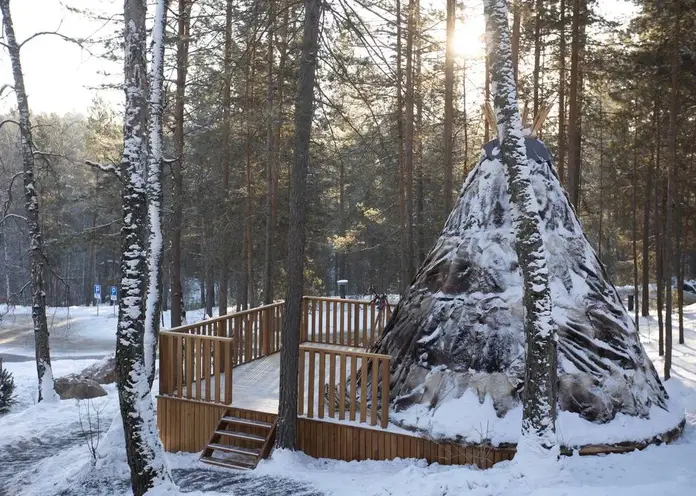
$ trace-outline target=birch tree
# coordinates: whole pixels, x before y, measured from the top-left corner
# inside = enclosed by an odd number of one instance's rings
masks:
[[[0,8],[3,18],[3,24],[6,40],[3,44],[9,53],[14,81],[14,90],[18,106],[22,164],[26,219],[29,242],[29,256],[32,299],[32,314],[38,382],[38,402],[45,400],[59,400],[55,389],[50,357],[49,334],[46,313],[46,294],[43,276],[45,260],[39,208],[39,199],[36,191],[35,178],[34,148],[28,101],[20,59],[20,50],[24,43],[17,43],[10,10],[10,0],[0,0]]]
[[[147,161],[147,182],[146,189],[148,204],[148,226],[149,230],[148,251],[148,282],[144,341],[145,351],[144,358],[150,389],[154,380],[156,352],[160,323],[160,316],[162,297],[162,268],[163,246],[162,221],[162,181],[163,153],[162,149],[163,133],[162,124],[164,36],[166,25],[166,16],[168,0],[158,0],[156,8],[152,42],[152,59],[150,72],[149,115],[148,129],[149,139],[149,147]]]
[[[551,314],[551,301],[546,262],[546,250],[538,227],[541,222],[534,192],[529,179],[530,171],[527,161],[525,140],[523,135],[517,99],[505,0],[484,0],[484,7],[494,106],[497,120],[501,159],[504,165],[512,206],[512,216],[516,239],[515,247],[523,277],[523,302],[525,313],[524,327],[526,340],[525,380],[524,385],[522,431],[517,450],[517,457],[525,458],[541,454],[557,456],[558,450],[555,432],[556,402],[556,330]]]
[[[148,193],[152,191],[152,180],[147,176],[148,140],[144,133],[147,129],[146,32],[145,22],[147,9],[147,0],[124,0],[124,88],[126,97],[124,123],[124,147],[120,173],[123,184],[122,197],[123,223],[121,233],[121,278],[116,350],[119,400],[128,462],[130,467],[133,493],[138,496],[159,485],[173,485],[165,462],[156,424],[154,409],[150,392],[150,376],[153,372],[154,361],[154,336],[146,337],[146,305],[145,296],[148,284],[148,269],[156,264],[147,261],[148,243]],[[154,52],[162,51],[164,18],[166,7],[166,0],[158,0],[154,33]],[[158,118],[154,117],[150,130],[150,150],[153,164],[157,153],[161,154],[161,128],[157,130]],[[153,56],[153,75],[160,74],[153,82],[151,89],[154,101],[161,97],[161,68],[156,65],[162,54]],[[148,295],[147,314],[154,312]],[[149,208],[158,209],[160,204],[156,203]]]

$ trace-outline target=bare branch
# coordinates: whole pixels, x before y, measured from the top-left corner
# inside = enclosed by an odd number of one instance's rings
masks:
[[[27,221],[26,217],[21,216],[17,214],[9,213],[10,214],[6,214],[1,218],[0,219],[0,224],[4,223],[7,220],[11,218],[22,220],[26,222]]]
[[[2,84],[4,85],[0,86],[0,95],[1,97],[5,90],[6,89],[8,88],[14,91],[14,86],[13,86],[9,84]],[[7,47],[6,45],[2,44],[3,46]]]
[[[1,122],[0,123],[0,130],[6,124],[12,123],[18,126],[19,127],[20,125],[18,121],[11,119],[6,119]]]
[[[117,167],[113,164],[101,164],[87,160],[86,159],[85,164],[98,169],[104,172],[114,175],[120,182],[121,176],[120,172]]]

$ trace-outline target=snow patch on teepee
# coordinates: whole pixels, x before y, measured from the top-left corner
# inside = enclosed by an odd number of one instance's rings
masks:
[[[466,399],[459,407],[470,408],[472,398],[496,417],[517,416],[524,381],[525,339],[523,329],[522,277],[517,260],[507,185],[496,142],[488,143],[477,166],[467,177],[458,200],[440,236],[395,311],[375,350],[392,355],[391,383],[394,417],[405,427],[450,434],[458,429],[436,428],[437,411],[449,400]],[[537,139],[525,138],[532,182],[541,218],[540,230],[545,243],[553,305],[552,316],[558,328],[558,403],[561,420],[565,413],[599,424],[624,416],[649,419],[656,409],[668,411],[668,395],[639,340],[637,330],[582,229],[557,176],[546,147]],[[459,422],[462,431],[471,431]]]

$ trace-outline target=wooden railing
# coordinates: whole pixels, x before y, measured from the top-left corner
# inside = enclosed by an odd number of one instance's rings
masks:
[[[375,303],[367,301],[309,296],[304,296],[303,301],[303,320],[301,341],[307,342],[333,344],[369,348],[374,344],[381,334],[391,314],[391,308],[387,303],[380,309]]]
[[[347,419],[377,425],[379,417],[381,427],[386,428],[388,424],[389,408],[389,376],[390,356],[309,345],[301,345],[298,378],[298,413],[309,418],[323,418],[327,416],[341,420]]]
[[[283,301],[234,313],[172,329],[168,332],[232,338],[234,343],[233,365],[240,365],[276,352],[280,350],[285,307]]]
[[[232,401],[232,365],[234,340],[230,338],[178,332],[169,332],[161,331],[160,336],[159,394],[168,396],[229,405]]]

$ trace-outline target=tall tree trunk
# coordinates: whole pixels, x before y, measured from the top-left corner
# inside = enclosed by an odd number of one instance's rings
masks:
[[[224,83],[222,94],[223,118],[223,152],[221,168],[222,172],[222,193],[221,198],[222,218],[226,217],[230,208],[229,195],[230,163],[232,158],[231,145],[231,87],[232,57],[232,32],[233,10],[233,0],[226,0],[225,40],[224,45]],[[224,224],[222,232],[221,261],[220,265],[219,288],[218,294],[219,298],[219,316],[227,314],[229,279],[230,250],[231,238],[228,227]]]
[[[645,190],[643,194],[644,199],[643,212],[643,233],[642,250],[643,254],[642,281],[642,293],[641,312],[643,317],[649,316],[650,293],[650,207],[652,196],[652,186],[653,176],[655,169],[655,151],[657,146],[659,146],[659,133],[658,128],[659,120],[658,116],[659,110],[657,99],[655,99],[655,106],[653,112],[653,126],[655,130],[658,144],[651,143],[651,156],[645,176]]]
[[[659,356],[664,356],[664,322],[663,318],[664,302],[664,271],[663,264],[664,242],[663,229],[661,221],[661,216],[664,212],[663,180],[660,178],[655,194],[656,200],[655,217],[656,233],[655,237],[656,265],[657,297],[658,325],[658,350]],[[658,171],[659,169],[659,151],[658,153]]]
[[[246,121],[246,186],[244,243],[242,260],[244,260],[244,274],[240,290],[242,309],[244,310],[255,305],[254,299],[253,254],[252,221],[252,158],[253,112],[255,101],[254,88],[256,53],[256,40],[250,37],[249,42],[252,46],[248,63],[246,87],[246,93],[244,109]]]
[[[405,109],[405,130],[404,134],[405,156],[405,204],[406,209],[405,213],[407,236],[407,270],[408,282],[412,280],[414,273],[414,243],[413,214],[414,209],[413,194],[414,148],[414,63],[414,41],[418,27],[416,21],[417,16],[416,12],[419,8],[419,0],[409,0],[406,48],[406,70]]]
[[[148,237],[148,276],[144,338],[144,362],[150,388],[154,380],[156,355],[159,332],[163,293],[162,289],[163,283],[162,271],[164,248],[162,226],[162,214],[163,132],[163,73],[165,42],[166,18],[169,0],[158,0],[153,31],[152,60],[149,78],[149,98],[148,145],[146,191],[148,200],[148,210],[147,225],[149,230]]]
[[[443,210],[443,218],[446,220],[452,209],[453,177],[453,148],[454,92],[454,43],[456,12],[456,0],[446,0],[446,18],[447,28],[446,35],[445,68],[444,133],[444,187]]]
[[[582,92],[581,87],[582,83],[581,68],[583,45],[583,33],[585,4],[586,0],[573,0],[571,35],[571,56],[569,102],[568,143],[568,186],[570,199],[577,213],[579,209],[581,170],[581,111],[582,103],[581,98]]]
[[[560,183],[566,185],[565,170],[566,148],[566,117],[565,113],[566,107],[565,95],[566,91],[566,41],[565,37],[566,33],[566,0],[560,0],[559,47],[559,72],[558,109],[558,172]]]
[[[519,51],[521,31],[521,0],[512,0],[513,19],[511,48],[513,69],[515,78],[515,83],[517,84],[519,73]]]
[[[678,316],[679,344],[684,344],[685,340],[684,331],[684,310],[683,306],[684,302],[684,270],[682,246],[681,233],[678,232],[675,237],[676,239],[676,248],[675,253],[677,277],[677,294]],[[688,230],[683,227],[682,210],[681,206],[677,203],[677,224],[684,233],[684,246],[687,246],[686,242]]]
[[[396,93],[397,107],[396,111],[398,148],[397,161],[397,172],[399,184],[399,195],[398,200],[400,232],[400,290],[406,289],[410,283],[409,272],[409,266],[411,262],[408,257],[408,241],[406,209],[406,184],[404,143],[403,98],[402,43],[402,15],[401,0],[396,0]]]
[[[539,228],[541,221],[529,176],[529,169],[517,100],[512,62],[506,3],[495,0],[484,0],[484,9],[488,37],[487,50],[491,63],[492,78],[495,83],[494,105],[500,132],[500,151],[505,170],[510,196],[516,240],[515,247],[523,277],[525,318],[524,324],[526,340],[525,380],[523,398],[522,434],[517,447],[517,456],[529,459],[547,453],[549,458],[559,456],[555,431],[556,405],[556,328],[551,315],[551,303],[545,247]]]
[[[598,232],[598,244],[597,255],[600,261],[602,261],[603,235],[604,203],[604,127],[602,109],[602,102],[600,98],[600,149],[599,172],[599,209]]]
[[[43,250],[43,241],[39,210],[40,206],[35,184],[34,167],[34,149],[29,108],[20,58],[20,47],[15,36],[9,0],[0,0],[0,8],[3,18],[3,25],[6,38],[5,45],[8,50],[11,63],[19,117],[26,223],[28,228],[30,277],[32,297],[32,315],[38,383],[38,401],[54,401],[58,399],[55,389],[50,357],[49,336],[46,313],[46,288],[44,280],[44,268],[45,258]]]
[[[534,9],[535,13],[534,34],[534,55],[533,78],[533,120],[537,117],[541,105],[540,98],[540,83],[541,61],[542,42],[541,37],[541,27],[543,19],[543,0],[535,0],[535,4]]]
[[[274,59],[275,11],[275,0],[269,0],[268,9],[270,18],[272,23],[269,27],[267,33],[267,90],[266,113],[266,182],[267,189],[266,208],[264,264],[263,299],[265,304],[273,303],[273,287],[274,242],[276,222],[276,212],[274,207],[276,192],[276,174],[275,127],[276,116],[274,106],[274,96],[275,92],[273,75]],[[278,85],[282,84],[282,79],[278,76]]]
[[[133,493],[138,496],[159,485],[172,485],[171,478],[164,461],[164,453],[158,436],[150,390],[148,362],[151,351],[146,342],[146,308],[151,311],[144,298],[148,283],[148,261],[146,255],[148,240],[148,215],[147,142],[145,131],[147,127],[146,34],[145,24],[147,5],[145,0],[126,0],[124,6],[124,46],[125,60],[124,65],[125,85],[124,149],[120,170],[123,185],[122,202],[123,214],[121,236],[121,277],[116,349],[119,400]],[[155,58],[158,51],[157,46],[162,43],[165,10],[165,0],[158,0],[155,25]],[[153,94],[161,90],[161,84],[153,87]],[[156,143],[150,145],[151,152]]]
[[[632,187],[632,253],[633,257],[634,309],[634,318],[637,329],[639,327],[639,299],[638,259],[637,238],[638,234],[637,229],[637,210],[638,206],[637,197],[637,184],[638,180],[637,175],[638,149],[639,145],[638,140],[638,120],[636,117],[634,127],[633,154]]]
[[[680,21],[679,17],[681,8],[681,0],[673,0],[672,4],[673,8],[672,17],[674,24],[672,32],[671,81],[669,130],[669,143],[670,159],[667,171],[667,182],[665,220],[664,253],[663,258],[664,262],[666,291],[665,300],[665,352],[664,375],[666,381],[670,378],[672,361],[672,279],[674,274],[673,251],[673,218],[675,194],[675,174],[678,164],[677,138],[678,128],[677,115],[680,103],[679,98],[680,40]]]
[[[463,62],[462,79],[462,114],[463,136],[463,154],[462,159],[464,168],[463,173],[464,179],[468,173],[469,164],[468,133],[468,123],[467,100],[467,89],[466,84],[467,74],[466,61]]]
[[[286,299],[286,313],[281,352],[280,393],[278,424],[276,444],[279,448],[296,449],[297,418],[297,383],[299,352],[299,342],[304,276],[305,232],[306,210],[306,182],[310,159],[309,152],[313,114],[315,73],[317,64],[319,29],[323,6],[321,0],[305,0],[305,15],[295,111],[295,154],[291,180],[287,270],[288,288]]]
[[[184,153],[184,115],[185,93],[187,75],[191,5],[192,0],[178,0],[177,70],[174,121],[175,160],[172,166],[172,194],[171,199],[173,210],[171,222],[171,277],[170,281],[171,289],[171,328],[177,327],[181,325],[183,294],[181,276],[181,250],[183,207],[183,179],[182,172],[185,160]]]
[[[423,145],[423,96],[422,73],[422,48],[421,37],[417,37],[415,49],[416,49],[415,70],[415,114],[414,118],[415,146],[414,157],[416,165],[415,192],[415,204],[416,248],[415,253],[417,266],[420,267],[426,256],[425,248],[425,225],[424,202]],[[421,25],[420,10],[417,13],[417,26]],[[445,214],[445,221],[449,213],[449,212]],[[450,171],[452,176],[454,171]]]

